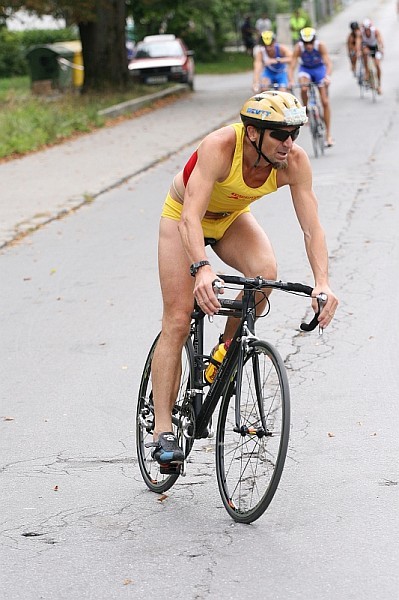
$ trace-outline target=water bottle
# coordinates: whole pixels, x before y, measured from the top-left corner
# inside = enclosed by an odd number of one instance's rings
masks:
[[[223,360],[230,345],[231,341],[232,340],[228,340],[224,343],[220,343],[216,350],[212,353],[211,358],[218,363],[216,365],[211,362],[208,366],[205,371],[205,378],[208,383],[212,384],[215,379],[218,369]]]

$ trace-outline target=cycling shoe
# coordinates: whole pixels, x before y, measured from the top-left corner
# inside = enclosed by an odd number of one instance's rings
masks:
[[[164,465],[173,464],[175,465],[183,463],[185,457],[183,450],[179,447],[176,436],[171,432],[164,432],[159,435],[157,442],[153,442],[154,448],[152,452],[152,456],[159,464]]]

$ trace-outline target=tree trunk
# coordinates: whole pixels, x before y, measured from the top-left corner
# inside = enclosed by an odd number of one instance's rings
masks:
[[[96,2],[95,21],[91,22],[80,22],[79,26],[84,66],[84,82],[83,91],[104,89],[108,88],[119,89],[126,87],[129,80],[127,64],[127,55],[125,37],[126,15],[126,5],[125,0],[101,0]]]

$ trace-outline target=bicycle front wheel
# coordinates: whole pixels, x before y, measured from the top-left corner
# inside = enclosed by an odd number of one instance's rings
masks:
[[[172,487],[179,475],[175,474],[161,474],[159,464],[151,455],[153,448],[147,448],[146,444],[152,442],[154,426],[154,409],[151,370],[153,356],[159,336],[154,341],[147,358],[140,383],[136,417],[136,445],[139,468],[146,484],[151,491],[158,493],[163,493]],[[187,396],[186,391],[192,387],[193,376],[194,354],[191,338],[188,338],[182,350],[181,365],[181,372],[175,406],[172,414],[173,430],[187,457],[192,447],[193,439],[185,435],[184,424],[189,428],[187,424],[192,415],[184,414],[189,410],[191,405],[185,401]]]
[[[318,128],[317,117],[315,111],[313,107],[311,107],[308,112],[309,118],[310,129],[314,154],[315,158],[318,158],[319,153],[318,134]]]
[[[265,341],[255,341],[244,354],[242,370],[237,367],[236,378],[228,386],[223,396],[218,422],[216,452],[216,467],[219,490],[226,510],[235,521],[248,524],[259,518],[267,508],[273,498],[282,474],[288,446],[290,419],[290,398],[288,381],[284,364],[276,349]],[[240,413],[240,422],[237,428],[236,416],[238,406]],[[241,385],[236,384],[241,379]]]

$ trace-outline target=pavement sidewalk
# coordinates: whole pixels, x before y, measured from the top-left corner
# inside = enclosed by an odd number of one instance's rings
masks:
[[[238,118],[240,105],[251,95],[252,72],[231,75],[196,76],[196,91],[180,95],[177,100],[163,107],[61,144],[0,165],[1,192],[0,197],[0,249],[6,246],[16,238],[43,225],[84,204],[110,188],[114,187],[196,141],[211,131]],[[350,20],[360,20],[367,15],[373,17],[374,0],[358,0],[348,6],[328,24],[318,29],[319,35],[327,44],[331,55],[346,51],[345,42]]]
[[[223,124],[237,119],[240,107],[251,92],[251,72],[225,76],[202,76],[197,78],[195,92],[182,94],[173,102],[122,122],[18,159],[0,164],[1,193],[0,198],[0,249],[22,235],[93,199],[100,194],[148,168],[202,137]]]

